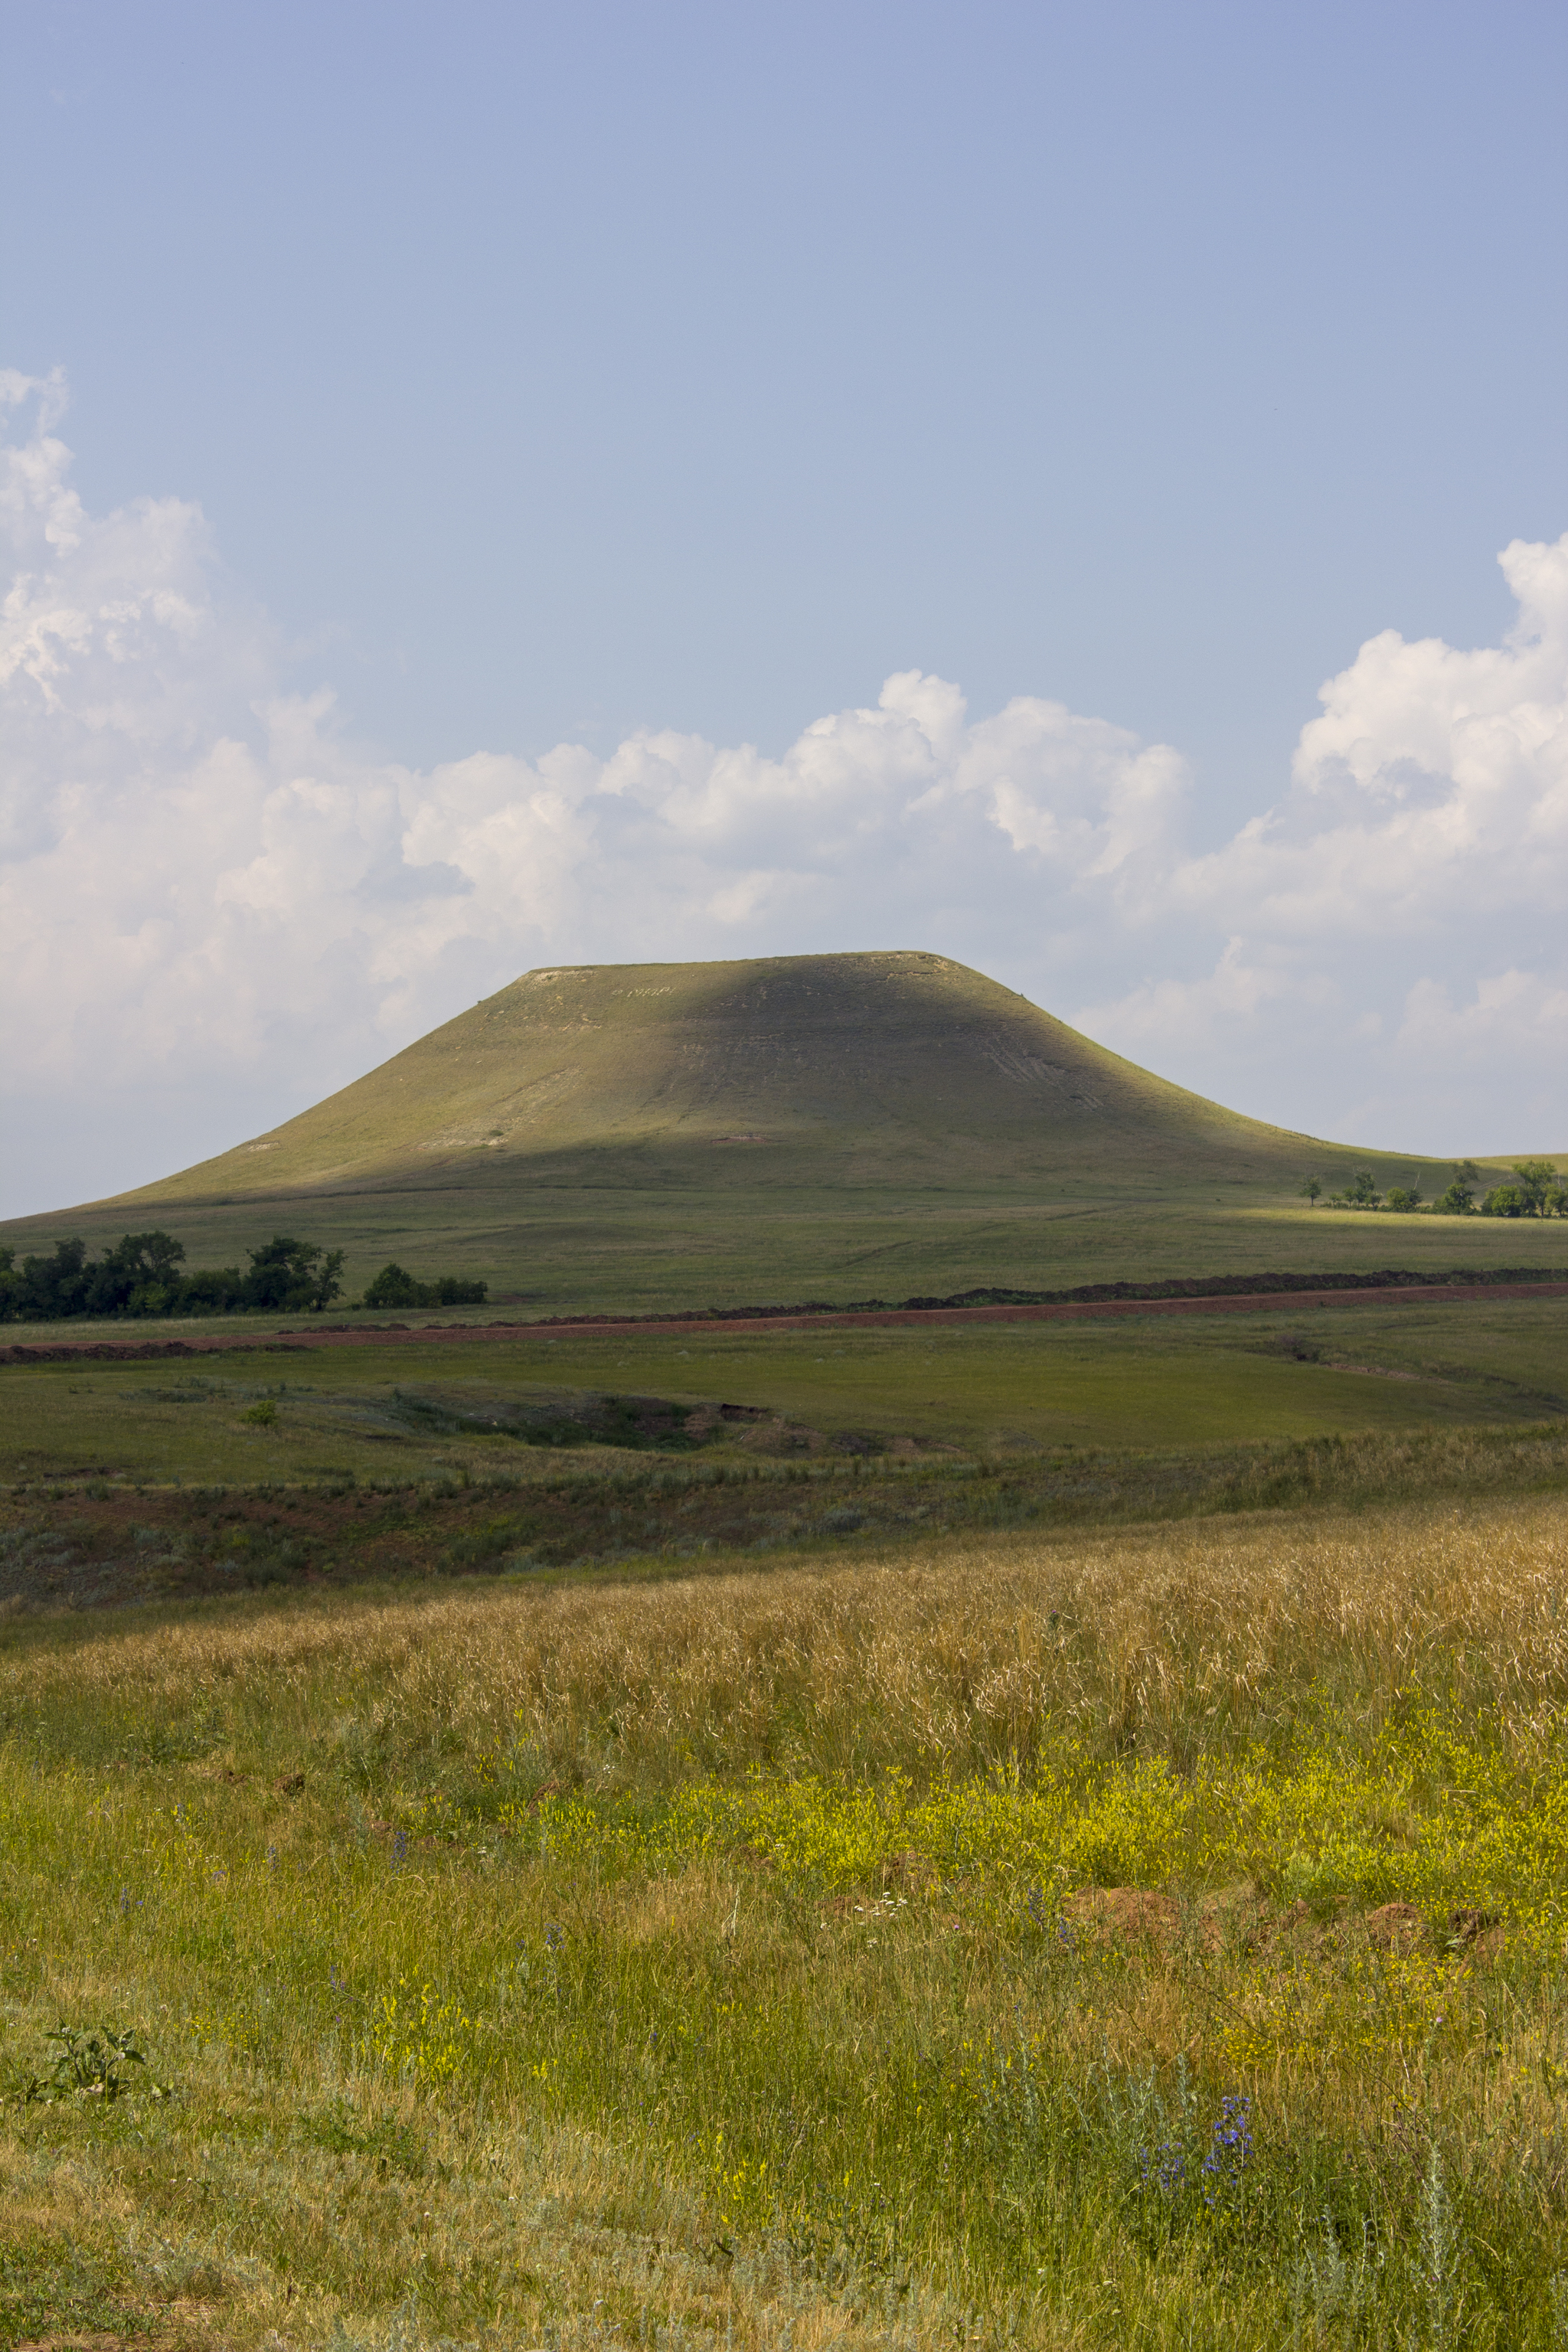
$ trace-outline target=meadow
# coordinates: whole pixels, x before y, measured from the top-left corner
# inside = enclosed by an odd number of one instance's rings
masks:
[[[593,1170],[556,1177],[546,1168],[492,1193],[449,1185],[437,1171],[419,1187],[206,1202],[132,1200],[10,1222],[0,1235],[22,1257],[79,1234],[95,1251],[150,1224],[179,1237],[192,1266],[236,1263],[277,1232],[345,1250],[348,1295],[355,1296],[390,1259],[424,1280],[452,1272],[486,1279],[492,1302],[534,1314],[675,1312],[721,1306],[942,1295],[992,1284],[1048,1289],[1112,1279],[1154,1280],[1276,1270],[1415,1268],[1440,1278],[1458,1265],[1488,1270],[1523,1264],[1568,1270],[1568,1220],[1498,1220],[1310,1210],[1293,1195],[1299,1174],[1216,1187],[1157,1165],[1145,1181],[1125,1170],[1046,1185],[845,1185],[809,1181],[777,1188],[596,1181]],[[1300,1172],[1319,1163],[1303,1151]]]
[[[1521,1298],[1026,1324],[430,1339],[364,1332],[314,1349],[267,1328],[214,1326],[215,1355],[0,1365],[0,2344],[143,2343],[165,2348],[708,2346],[1546,2346],[1567,2343],[1568,1539],[1567,1300]]]
[[[518,1467],[516,1435],[530,1409],[567,1412],[581,1394],[658,1397],[686,1413],[729,1402],[779,1428],[706,1427],[706,1450],[775,1451],[780,1445],[1031,1457],[1044,1448],[1184,1449],[1344,1433],[1534,1420],[1568,1410],[1568,1299],[1366,1303],[1348,1294],[1342,1303],[1237,1315],[1143,1316],[1055,1323],[918,1326],[563,1336],[530,1327],[420,1346],[411,1338],[291,1348],[289,1329],[220,1321],[175,1327],[174,1335],[232,1341],[233,1351],[163,1362],[91,1360],[0,1364],[0,1479],[116,1478],[238,1483],[485,1475]],[[27,1327],[25,1344],[100,1338],[115,1346],[156,1344],[163,1327]]]
[[[970,1532],[851,1559],[823,1545],[782,1565],[619,1580],[316,1591],[9,1622],[0,1638],[6,1871],[0,1920],[5,2080],[0,2323],[10,2341],[67,2336],[233,2344],[1552,2346],[1568,2336],[1565,2222],[1568,1559],[1559,1498],[1496,1498],[1098,1532]]]

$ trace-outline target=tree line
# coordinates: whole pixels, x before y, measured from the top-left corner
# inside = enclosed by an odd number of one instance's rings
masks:
[[[1568,1192],[1554,1163],[1542,1158],[1516,1162],[1511,1171],[1512,1181],[1492,1186],[1478,1200],[1484,1180],[1473,1160],[1457,1162],[1448,1187],[1430,1202],[1424,1202],[1418,1182],[1411,1187],[1390,1187],[1385,1196],[1377,1190],[1370,1171],[1357,1171],[1341,1192],[1325,1193],[1321,1181],[1310,1175],[1299,1189],[1314,1207],[1321,1198],[1331,1207],[1394,1213],[1504,1217],[1568,1215]]]
[[[184,1270],[184,1246],[169,1234],[156,1230],[128,1235],[93,1260],[80,1238],[58,1241],[51,1255],[27,1255],[17,1267],[13,1248],[0,1247],[0,1321],[55,1321],[87,1318],[110,1319],[247,1312],[319,1312],[342,1296],[343,1252],[279,1234],[248,1253],[249,1265]],[[429,1285],[417,1283],[391,1263],[369,1285],[363,1304],[373,1307],[481,1304],[488,1295],[485,1282],[445,1276]]]

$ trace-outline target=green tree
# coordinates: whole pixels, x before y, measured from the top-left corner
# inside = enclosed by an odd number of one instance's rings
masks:
[[[325,1253],[315,1276],[311,1305],[313,1311],[321,1311],[343,1291],[341,1276],[345,1253],[341,1249]]]
[[[79,1236],[57,1242],[52,1258],[30,1255],[23,1261],[17,1310],[25,1320],[65,1319],[83,1312],[91,1276],[87,1269],[86,1244]]]
[[[1308,1176],[1299,1188],[1299,1195],[1308,1199],[1310,1206],[1315,1207],[1323,1189],[1320,1181],[1314,1176]]]
[[[1471,1214],[1475,1209],[1475,1193],[1480,1182],[1479,1171],[1472,1160],[1466,1160],[1454,1164],[1453,1180],[1434,1205],[1439,1213],[1448,1214]]]
[[[195,1269],[184,1279],[181,1287],[181,1306],[185,1313],[222,1313],[242,1307],[245,1303],[245,1279],[236,1265],[221,1268]]]
[[[181,1303],[184,1286],[178,1269],[185,1255],[184,1245],[160,1228],[137,1234],[125,1234],[91,1269],[82,1310],[92,1315],[153,1315],[172,1312]]]
[[[235,1266],[182,1272],[184,1246],[161,1228],[123,1236],[95,1263],[78,1236],[58,1242],[51,1256],[30,1255],[17,1270],[11,1249],[0,1250],[0,1320],[52,1320],[80,1317],[136,1317],[227,1311],[247,1307],[280,1311],[319,1310],[341,1294],[344,1254],[280,1235],[250,1254],[251,1266],[243,1277]]]
[[[1388,1193],[1386,1205],[1390,1211],[1399,1213],[1414,1213],[1421,1208],[1421,1195],[1418,1184],[1407,1188],[1391,1187]]]
[[[251,1266],[241,1286],[245,1306],[270,1312],[318,1311],[341,1293],[342,1250],[325,1254],[320,1246],[279,1235],[248,1254]]]
[[[484,1304],[489,1287],[484,1281],[442,1276],[433,1284],[422,1284],[395,1262],[389,1262],[366,1287],[363,1304],[371,1308],[428,1307],[438,1305]]]
[[[1558,1181],[1558,1171],[1552,1161],[1542,1159],[1531,1159],[1515,1164],[1512,1172],[1526,1204],[1526,1213],[1542,1216],[1547,1213],[1547,1201]]]
[[[1520,1187],[1504,1185],[1493,1188],[1487,1193],[1480,1205],[1481,1215],[1514,1218],[1528,1213],[1526,1197]]]
[[[431,1303],[425,1286],[421,1285],[395,1262],[389,1262],[367,1286],[363,1297],[364,1306],[371,1308],[413,1307]]]

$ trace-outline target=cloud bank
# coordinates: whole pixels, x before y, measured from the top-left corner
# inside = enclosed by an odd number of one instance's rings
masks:
[[[887,679],[875,705],[820,718],[779,758],[664,731],[637,732],[605,759],[569,744],[532,760],[485,750],[424,772],[374,757],[354,740],[329,694],[284,695],[280,651],[264,616],[225,580],[200,510],[171,498],[91,516],[73,488],[56,385],[0,373],[0,407],[15,423],[0,458],[0,963],[7,1015],[0,1039],[0,1084],[12,1105],[5,1213],[90,1196],[222,1148],[315,1098],[531,964],[926,945],[983,967],[1131,1057],[1258,1115],[1347,1139],[1441,1151],[1567,1145],[1568,1008],[1568,544],[1512,543],[1500,557],[1519,617],[1502,646],[1468,651],[1384,632],[1327,685],[1278,788],[1234,839],[1201,855],[1190,845],[1197,784],[1180,751],[1037,697],[973,718],[957,686],[912,669]]]

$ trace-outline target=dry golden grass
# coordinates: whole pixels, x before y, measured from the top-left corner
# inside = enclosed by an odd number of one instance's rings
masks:
[[[1183,1766],[1235,1738],[1260,1739],[1296,1724],[1301,1706],[1350,1706],[1368,1729],[1396,1694],[1420,1687],[1465,1711],[1489,1708],[1507,1737],[1535,1730],[1568,1694],[1568,1517],[1550,1500],[1310,1520],[1262,1517],[1051,1541],[1033,1535],[944,1542],[899,1564],[828,1564],[621,1587],[447,1589],[432,1597],[332,1595],[48,1634],[12,1646],[0,1677],[14,1704],[49,1706],[68,1682],[107,1729],[206,1705],[241,1737],[247,1716],[313,1734],[334,1707],[400,1751],[432,1738],[471,1758],[532,1749],[539,1774],[598,1788],[650,1785],[764,1760],[794,1769],[963,1771],[1030,1757],[1045,1724],[1076,1733],[1092,1754],[1164,1753]]]

